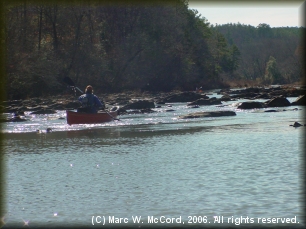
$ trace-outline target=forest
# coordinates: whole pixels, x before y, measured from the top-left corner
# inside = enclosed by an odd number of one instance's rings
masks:
[[[4,37],[3,41],[5,49],[5,90],[7,99],[20,99],[60,94],[67,89],[62,79],[68,75],[81,89],[89,84],[93,85],[96,92],[105,93],[120,92],[126,90],[157,91],[184,90],[193,90],[198,86],[207,89],[229,87],[231,81],[252,82],[259,84],[281,84],[299,82],[305,74],[302,57],[304,52],[303,40],[305,28],[289,27],[273,28],[263,23],[256,27],[242,24],[211,25],[204,16],[193,10],[188,9],[188,0],[148,1],[87,1],[72,3],[23,1],[4,4]]]

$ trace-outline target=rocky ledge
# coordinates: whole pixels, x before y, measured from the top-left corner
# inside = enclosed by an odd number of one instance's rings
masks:
[[[268,87],[270,88],[262,87],[253,87],[242,89],[237,90],[229,89],[224,89],[219,92],[220,94],[225,95],[230,95],[231,98],[236,99],[267,99],[271,99],[275,97],[281,96],[286,97],[297,97],[303,95],[305,95],[306,90],[305,86],[298,87],[284,86],[280,86],[278,87]]]
[[[184,119],[196,118],[209,117],[213,117],[230,116],[235,116],[236,114],[235,112],[231,111],[212,111],[210,112],[198,112],[192,113],[185,115],[180,116],[177,118]]]
[[[237,108],[242,109],[248,109],[272,107],[282,107],[294,105],[306,106],[306,90],[304,87],[298,88],[273,88],[249,88],[238,90],[222,90],[218,93],[223,94],[222,98],[210,98],[204,93],[198,93],[191,91],[182,92],[178,91],[173,91],[168,93],[160,92],[153,93],[143,92],[128,92],[113,94],[98,94],[97,96],[105,102],[106,108],[110,109],[115,106],[120,107],[118,111],[121,114],[149,113],[156,112],[151,108],[160,108],[166,103],[187,103],[186,105],[190,108],[199,108],[200,106],[215,105],[222,104],[223,101],[234,101],[238,98],[248,98],[250,101],[239,103]],[[56,113],[56,110],[65,110],[76,109],[80,107],[80,103],[77,101],[77,97],[70,94],[62,94],[64,95],[52,96],[45,98],[34,98],[23,100],[19,100],[3,101],[0,105],[0,109],[1,113],[13,113],[16,115],[9,120],[2,120],[0,121],[18,122],[27,121],[19,116],[24,116],[24,112],[30,112],[30,114],[52,114]],[[288,102],[287,96],[300,96],[292,103]],[[198,115],[191,114],[195,117],[202,115],[201,117],[207,117],[208,113],[194,113]],[[209,115],[233,115],[230,113],[217,113],[219,112]],[[258,98],[259,99],[269,99],[265,102],[253,101]],[[165,111],[174,111],[170,109]]]

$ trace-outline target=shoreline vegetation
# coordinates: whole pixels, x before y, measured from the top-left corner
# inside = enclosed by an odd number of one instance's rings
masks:
[[[202,15],[195,10],[190,9],[186,0],[164,0],[148,4],[138,1],[134,5],[129,1],[118,4],[113,1],[86,2],[78,4],[64,4],[57,2],[37,4],[33,2],[7,3],[3,9],[6,16],[4,21],[5,29],[4,37],[5,57],[5,100],[17,100],[35,98],[43,98],[53,95],[61,95],[66,89],[66,85],[61,82],[64,77],[70,77],[81,90],[90,84],[97,94],[120,93],[127,91],[151,92],[192,91],[197,87],[206,90],[217,88],[250,87],[278,84],[291,84],[305,78],[304,54],[305,50],[304,41],[305,27],[287,27],[271,28],[268,24],[262,23],[255,27],[238,23],[237,24],[213,25]]]

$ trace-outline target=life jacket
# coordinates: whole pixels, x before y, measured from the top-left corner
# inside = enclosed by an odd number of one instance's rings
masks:
[[[94,95],[92,94],[86,94],[82,96],[82,100],[81,101],[82,107],[94,107]]]

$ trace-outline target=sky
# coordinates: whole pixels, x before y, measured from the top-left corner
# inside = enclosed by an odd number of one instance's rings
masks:
[[[201,16],[206,18],[209,23],[214,25],[217,24],[238,23],[248,25],[257,26],[261,23],[265,23],[273,27],[296,27],[305,26],[304,22],[302,22],[304,11],[302,5],[304,1],[295,0],[291,1],[248,1],[211,1],[189,0],[189,8],[197,10]],[[305,2],[303,6],[305,7]]]

